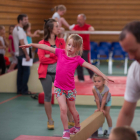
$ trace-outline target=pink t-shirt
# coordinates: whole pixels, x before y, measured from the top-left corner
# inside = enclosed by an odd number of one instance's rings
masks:
[[[64,90],[70,90],[75,89],[74,74],[76,69],[78,65],[82,66],[82,64],[83,64],[85,60],[83,59],[79,56],[72,57],[68,57],[65,52],[66,51],[58,48],[56,48],[55,53],[58,57],[56,70],[56,74],[54,84],[54,86]]]

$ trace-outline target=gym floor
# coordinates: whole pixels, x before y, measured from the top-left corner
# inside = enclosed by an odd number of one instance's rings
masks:
[[[44,136],[61,136],[63,131],[63,127],[60,118],[60,113],[59,106],[57,105],[53,105],[52,108],[52,114],[55,124],[55,129],[53,130],[48,130],[47,127],[47,119],[44,108],[44,105],[42,105],[38,104],[38,100],[34,100],[29,96],[19,96],[18,97],[16,93],[0,93],[0,140],[12,140],[16,138],[21,135],[25,135]],[[94,112],[96,108],[96,106],[79,106],[77,105],[76,107],[80,115],[80,118],[81,122],[84,120]],[[112,107],[110,112],[112,119],[113,123],[113,127],[115,127],[118,115],[120,111],[121,107]],[[140,129],[139,125],[140,127],[139,121],[140,113],[139,108],[136,108],[135,112],[135,116],[133,121],[132,126],[136,131]],[[100,65],[100,70],[102,71],[106,74],[107,71],[103,71],[104,70],[102,69],[107,70],[107,66],[102,65],[102,68]],[[121,67],[119,67],[120,71],[120,75],[124,76],[123,74],[123,66],[120,62]],[[104,130],[108,128],[106,121],[103,126]],[[117,71],[117,67],[115,70]],[[87,73],[86,71],[85,74]]]

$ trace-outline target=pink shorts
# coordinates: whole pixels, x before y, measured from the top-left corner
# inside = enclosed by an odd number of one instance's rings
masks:
[[[76,89],[70,90],[63,90],[59,88],[55,87],[54,88],[54,92],[56,96],[56,98],[57,98],[64,94],[69,101],[75,101],[76,95],[77,91],[76,93]]]

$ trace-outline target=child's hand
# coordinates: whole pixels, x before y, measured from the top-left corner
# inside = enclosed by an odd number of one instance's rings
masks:
[[[31,44],[27,44],[27,45],[18,46],[23,49],[25,48],[28,48],[32,46]]]
[[[104,113],[102,114],[105,114],[105,110],[101,109],[100,111]]]
[[[101,111],[100,110],[100,109],[96,109],[95,112]]]

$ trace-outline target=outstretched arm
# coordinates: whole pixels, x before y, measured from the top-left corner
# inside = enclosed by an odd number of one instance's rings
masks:
[[[49,46],[42,44],[38,44],[33,43],[29,44],[20,46],[22,48],[27,48],[31,47],[31,46],[36,48],[45,50],[49,51],[53,53],[55,53],[55,48],[53,48]]]
[[[114,81],[110,79],[105,75],[96,67],[93,65],[92,65],[89,63],[85,61],[82,65],[82,66],[87,68],[91,70],[105,79],[105,80],[114,82]]]

